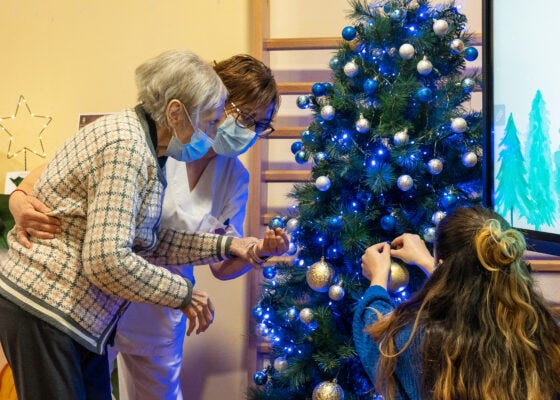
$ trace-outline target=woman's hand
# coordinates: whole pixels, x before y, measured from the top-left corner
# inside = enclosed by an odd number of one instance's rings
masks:
[[[390,244],[383,242],[368,247],[362,257],[362,275],[371,281],[371,286],[378,285],[386,289],[390,271],[391,255]]]
[[[55,237],[55,234],[60,233],[60,219],[46,215],[52,210],[36,198],[21,191],[16,191],[9,197],[9,209],[14,218],[17,235],[19,243],[28,248],[31,247],[30,237],[35,237],[41,239],[51,239]]]
[[[265,231],[264,239],[260,240],[257,246],[256,252],[258,257],[274,256],[278,256],[283,254],[288,251],[289,247],[290,240],[287,234],[283,229],[279,228],[275,228],[274,230],[267,228],[266,233]]]
[[[434,270],[434,260],[426,246],[424,241],[419,237],[421,236],[414,234],[406,233],[392,240],[391,245],[393,248],[391,251],[391,256],[399,259],[408,264],[413,264],[419,266],[429,277]]]
[[[207,329],[212,323],[214,319],[214,307],[206,292],[193,288],[193,292],[191,302],[188,306],[181,310],[186,316],[188,320],[188,325],[187,336],[191,336],[190,335],[196,327],[196,335],[207,330]]]

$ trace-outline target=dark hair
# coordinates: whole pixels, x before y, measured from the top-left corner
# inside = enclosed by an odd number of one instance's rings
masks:
[[[443,260],[423,287],[407,302],[401,303],[394,311],[366,329],[379,344],[381,355],[378,367],[377,388],[389,399],[394,397],[395,385],[392,375],[396,367],[398,355],[405,349],[395,350],[395,335],[406,326],[413,326],[410,339],[405,348],[409,346],[415,334],[422,331],[421,347],[422,371],[420,381],[424,398],[441,400],[472,399],[553,399],[560,391],[560,330],[542,296],[535,291],[529,268],[522,258],[526,243],[521,233],[511,228],[503,218],[491,210],[479,206],[456,209],[440,222],[436,230],[435,251],[438,260]]]

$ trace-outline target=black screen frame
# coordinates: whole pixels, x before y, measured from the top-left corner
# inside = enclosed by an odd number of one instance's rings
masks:
[[[493,137],[494,139],[494,127],[493,123],[494,111],[493,70],[494,66],[493,61],[493,53],[494,5],[492,0],[482,0],[482,7],[483,26],[482,49],[483,58],[482,63],[482,83],[483,121],[484,125],[483,134],[484,151],[485,157],[483,158],[484,184],[484,190],[483,197],[485,206],[494,209],[494,161],[495,159]],[[533,230],[516,228],[524,233],[526,237],[528,250],[558,256],[560,256],[560,234],[555,234],[547,232],[542,232]]]

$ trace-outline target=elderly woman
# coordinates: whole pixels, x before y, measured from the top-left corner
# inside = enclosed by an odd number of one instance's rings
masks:
[[[225,87],[211,67],[190,52],[171,50],[137,67],[136,74],[140,106],[101,118],[83,128],[59,149],[40,176],[33,189],[33,195],[51,209],[51,216],[60,219],[60,232],[53,240],[31,239],[32,246],[25,246],[17,242],[17,227],[9,233],[9,259],[0,266],[0,340],[14,374],[19,399],[110,399],[110,384],[105,349],[113,334],[118,317],[125,309],[129,301],[149,303],[183,310],[192,324],[199,322],[199,330],[205,330],[212,318],[212,309],[205,294],[193,291],[191,281],[156,265],[211,263],[237,256],[257,265],[267,248],[282,253],[287,246],[285,234],[269,231],[264,242],[251,238],[242,239],[211,234],[196,234],[159,228],[163,193],[167,182],[162,171],[167,156],[184,161],[194,161],[206,153],[212,144],[227,94]]]

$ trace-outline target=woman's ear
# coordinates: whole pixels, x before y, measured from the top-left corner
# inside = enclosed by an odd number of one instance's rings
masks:
[[[181,123],[182,123],[185,117],[184,112],[182,105],[180,101],[176,99],[169,100],[166,110],[166,115],[167,123],[172,126],[176,126]]]

